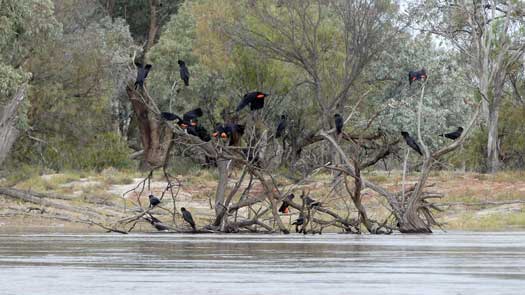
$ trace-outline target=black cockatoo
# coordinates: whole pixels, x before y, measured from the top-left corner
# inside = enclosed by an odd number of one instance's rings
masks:
[[[185,85],[185,86],[189,86],[189,80],[190,76],[189,71],[184,61],[180,60],[178,60],[180,76],[183,81]]]
[[[238,112],[248,105],[250,105],[250,110],[256,110],[260,109],[264,107],[264,99],[269,95],[264,93],[256,91],[258,92],[252,92],[245,94],[241,101],[240,102],[236,110]]]
[[[150,64],[146,64],[145,68],[143,65],[143,64],[138,63],[134,64],[137,66],[137,76],[135,84],[135,89],[136,89],[140,86],[142,89],[144,86],[144,82],[147,77],[148,74],[152,67],[152,65]]]
[[[423,155],[420,148],[415,139],[410,136],[408,132],[402,131],[401,133],[404,139],[408,146],[409,146],[418,153],[418,154]]]
[[[440,134],[439,136],[445,137],[450,139],[455,140],[460,137],[463,131],[463,129],[462,127],[458,127],[456,131],[444,134]]]

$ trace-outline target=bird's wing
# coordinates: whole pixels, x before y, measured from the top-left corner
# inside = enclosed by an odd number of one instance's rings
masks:
[[[264,99],[254,99],[251,101],[250,108],[251,110],[255,110],[260,109],[264,107]]]
[[[195,223],[190,212],[186,211],[184,215],[184,219],[193,226],[195,225]]]
[[[412,139],[413,148],[421,155],[422,155],[421,149],[417,142],[416,141]]]
[[[185,121],[189,121],[196,118],[201,117],[203,114],[203,112],[201,108],[197,108],[188,112],[183,115],[183,120]]]
[[[182,78],[184,79],[188,79],[190,74],[188,68],[185,66],[184,66],[180,68],[180,73]]]
[[[253,99],[253,96],[249,95],[251,94],[246,94],[242,99],[239,104],[236,110],[237,112],[241,110],[249,104],[250,104]]]
[[[152,65],[151,64],[147,64],[144,69],[144,79],[148,77],[147,76],[152,67]]]
[[[168,112],[162,112],[161,115],[165,120],[171,121],[175,120],[182,121],[182,119],[178,116],[172,113]]]

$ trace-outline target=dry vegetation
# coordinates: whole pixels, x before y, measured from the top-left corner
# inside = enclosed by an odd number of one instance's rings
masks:
[[[469,230],[488,231],[525,229],[525,172],[501,172],[494,175],[488,175],[472,173],[446,172],[433,172],[428,183],[434,184],[433,190],[445,194],[445,198],[438,201],[439,206],[448,209],[443,213],[437,213],[438,220],[444,224],[443,230]],[[70,197],[72,200],[53,200],[59,203],[72,204],[78,207],[99,210],[115,216],[133,210],[133,193],[127,194],[125,203],[122,194],[134,186],[142,178],[135,172],[108,169],[100,173],[90,172],[71,172],[39,176],[34,175],[17,183],[14,188],[30,191],[52,193]],[[86,214],[72,213],[61,219],[62,212],[47,206],[23,202],[6,197],[1,197],[0,205],[0,232],[32,231],[45,232],[100,232],[101,228],[81,222],[86,219]],[[213,221],[215,213],[211,206],[216,187],[216,174],[208,170],[200,170],[187,175],[178,175],[182,186],[177,198],[177,206],[187,208],[192,212],[197,224],[204,225]],[[302,186],[295,188],[296,195],[303,190],[309,191],[313,197],[343,216],[349,211],[357,215],[345,190],[330,190],[332,178],[329,174],[318,174]],[[376,198],[376,194],[366,189],[363,193],[363,202],[369,209],[372,218],[384,218],[389,213],[383,199]],[[401,172],[395,171],[390,173],[384,172],[368,172],[366,177],[390,189],[399,188],[402,181]],[[166,187],[163,179],[158,175],[151,184],[151,192],[158,195]],[[290,223],[297,218],[297,210],[292,209],[290,214],[282,218],[284,223],[291,228]],[[135,231],[155,231],[147,222],[139,222]],[[156,209],[155,213],[160,219],[169,218],[169,214],[160,209]],[[5,179],[0,182],[0,188],[12,183],[13,179]],[[406,183],[414,183],[418,175],[408,175]],[[254,187],[251,193],[255,195],[262,192],[262,188]],[[281,185],[289,184],[288,179],[278,179]],[[325,231],[339,232],[338,228],[329,228]],[[147,203],[145,196],[142,202]],[[180,219],[177,224],[182,224]]]

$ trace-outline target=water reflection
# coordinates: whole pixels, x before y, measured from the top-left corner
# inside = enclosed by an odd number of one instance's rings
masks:
[[[320,236],[280,235],[165,235],[161,234],[143,235],[0,235],[0,294],[136,294],[140,292],[159,294],[371,294],[525,294],[525,233],[446,233],[429,235],[358,236],[330,234]]]

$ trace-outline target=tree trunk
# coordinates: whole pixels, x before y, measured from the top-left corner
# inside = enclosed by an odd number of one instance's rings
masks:
[[[431,226],[435,224],[435,221],[426,206],[423,196],[423,189],[430,173],[432,166],[433,158],[426,158],[421,169],[420,177],[411,195],[406,208],[399,223],[399,230],[403,233],[432,233]],[[420,213],[424,214],[425,221],[420,215]]]
[[[499,109],[493,104],[489,106],[488,119],[488,131],[487,154],[487,173],[494,173],[498,171],[499,167],[498,139],[498,131]]]
[[[6,159],[12,147],[19,135],[19,131],[16,127],[18,117],[17,115],[19,106],[22,103],[26,96],[26,84],[25,86],[20,87],[14,96],[8,104],[4,108],[0,114],[0,167]]]
[[[133,88],[128,85],[126,89],[134,111],[137,117],[141,141],[144,152],[144,162],[142,168],[146,170],[150,170],[156,167],[161,167],[166,164],[169,151],[173,143],[173,132],[166,124],[159,120],[156,115],[149,110],[145,102]]]
[[[149,25],[148,32],[147,41],[144,48],[144,55],[148,52],[150,48],[154,45],[156,36],[159,29],[158,14],[159,1],[157,0],[149,0],[149,10],[150,8],[149,17]]]
[[[219,176],[219,180],[216,192],[215,207],[216,216],[220,216],[223,211],[225,195],[228,182],[228,160],[218,159],[217,162],[218,172]]]

